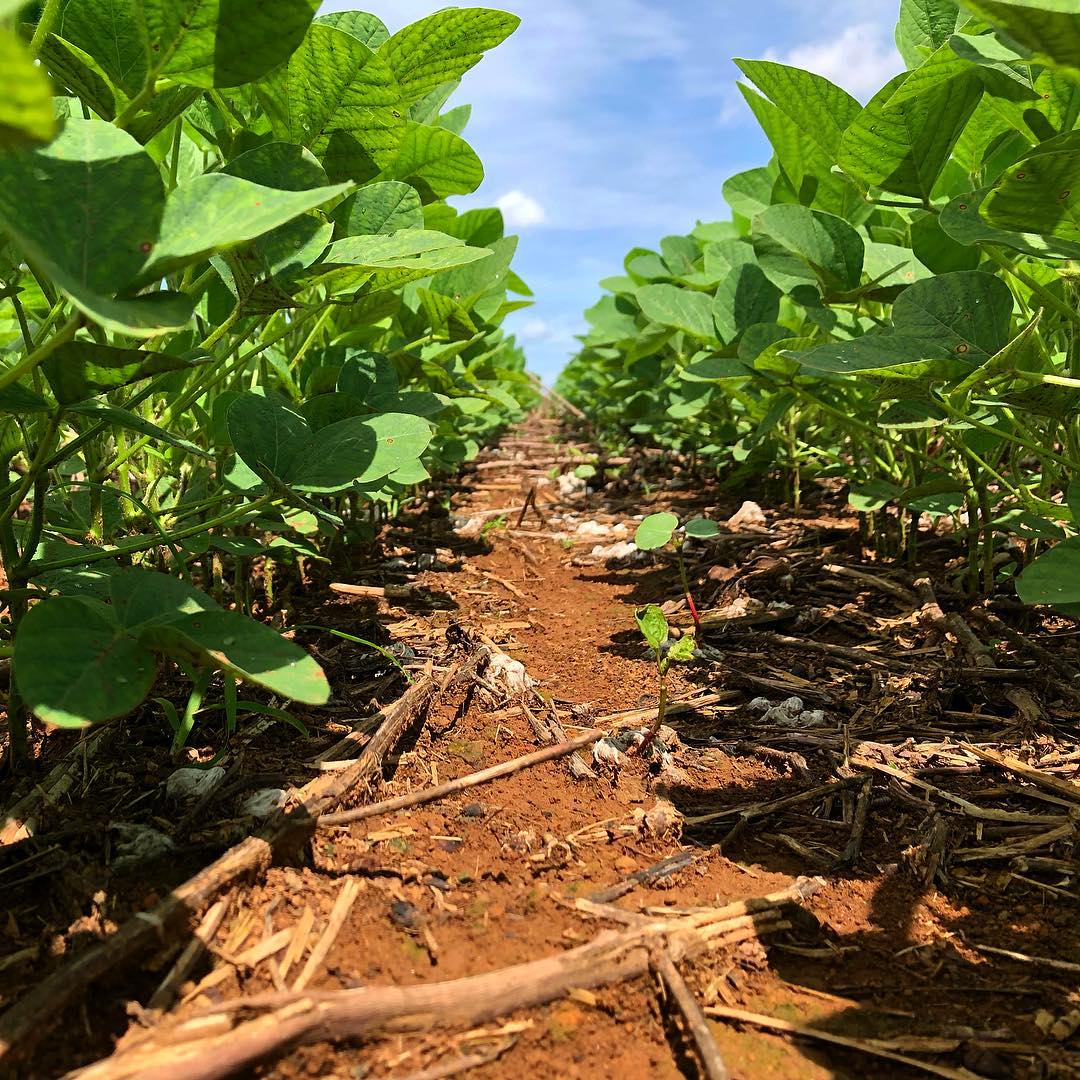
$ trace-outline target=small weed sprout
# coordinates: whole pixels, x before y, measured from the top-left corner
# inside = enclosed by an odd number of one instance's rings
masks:
[[[667,672],[672,662],[688,662],[692,660],[696,645],[694,636],[686,635],[675,641],[671,640],[668,622],[660,608],[655,605],[649,605],[636,611],[635,616],[639,628],[654,656],[657,669],[659,689],[657,715],[645,738],[637,747],[636,753],[642,754],[655,738],[665,719],[667,703]]]
[[[708,539],[718,535],[719,529],[715,522],[705,518],[695,518],[680,527],[678,518],[670,512],[661,512],[647,516],[637,528],[635,536],[636,546],[642,550],[658,550],[670,543],[674,548],[684,594],[694,623],[695,633],[700,636],[702,628],[698,611],[690,587],[683,556],[683,547],[687,538]]]

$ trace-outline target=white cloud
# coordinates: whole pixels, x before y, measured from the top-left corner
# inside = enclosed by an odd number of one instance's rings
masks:
[[[496,204],[502,212],[505,223],[509,228],[526,228],[542,224],[546,221],[547,217],[544,207],[533,197],[518,189],[514,189],[500,197]]]
[[[533,319],[525,323],[520,332],[520,336],[527,342],[536,342],[545,340],[550,336],[551,330],[549,325],[546,320],[540,318]]]
[[[904,66],[887,27],[881,23],[860,22],[825,40],[797,45],[782,55],[770,52],[768,58],[811,71],[829,79],[865,102]]]

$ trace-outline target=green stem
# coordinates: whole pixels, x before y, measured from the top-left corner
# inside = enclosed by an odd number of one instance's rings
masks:
[[[88,564],[111,558],[141,553],[161,545],[161,539],[154,538],[130,544],[120,544],[73,556],[36,563],[31,563],[28,569],[31,577],[73,566]],[[238,508],[215,519],[167,534],[174,543],[232,523],[238,519],[262,509],[278,501],[278,496],[270,495]]]
[[[52,30],[60,10],[60,0],[47,0],[33,34],[29,47],[31,54],[36,58],[45,39]]]
[[[983,251],[1003,269],[1023,283],[1049,307],[1070,321],[1080,325],[1080,313],[1072,308],[1029,274],[1015,266],[1011,260],[991,245],[983,245]]]

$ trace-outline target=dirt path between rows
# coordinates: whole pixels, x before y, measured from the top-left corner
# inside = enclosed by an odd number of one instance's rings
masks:
[[[105,1054],[117,1034],[121,1053],[87,1077],[210,1075],[220,1052],[206,1052],[196,1072],[168,1071],[170,1026],[202,1016],[203,1035],[237,1045],[284,992],[433,985],[557,956],[613,931],[718,908],[803,886],[812,896],[784,908],[782,924],[746,926],[727,943],[677,964],[698,1002],[716,1013],[708,1027],[732,1078],[1080,1076],[1077,920],[1075,916],[1076,706],[1042,668],[998,644],[993,675],[923,609],[913,614],[905,575],[865,564],[853,519],[826,504],[796,517],[769,510],[765,520],[731,528],[692,559],[704,606],[721,615],[703,634],[704,658],[672,675],[672,700],[685,703],[662,733],[666,757],[608,764],[586,749],[431,803],[317,831],[308,854],[227,889],[208,952],[183,972],[165,1016],[123,1002],[147,1002],[176,958],[175,946],[101,984],[101,1011],[76,1005],[67,1039],[46,1041],[13,1075],[50,1076]],[[647,497],[635,475],[591,496],[548,473],[570,474],[575,453],[555,420],[539,414],[487,455],[454,498],[455,525],[428,514],[416,530],[391,530],[381,564],[340,569],[318,582],[318,619],[355,631],[373,618],[413,657],[413,678],[439,681],[480,648],[488,665],[444,692],[387,756],[382,784],[344,807],[431,788],[588,730],[645,727],[657,705],[655,671],[634,626],[635,605],[666,602],[675,625],[690,626],[674,566],[663,559],[621,567],[590,553],[633,535],[637,515],[674,505],[726,520],[742,502],[689,478]],[[439,1025],[440,1010],[358,1043],[322,1041],[277,1053],[244,1075],[264,1077],[675,1077],[699,1073],[699,1055],[669,984],[653,971],[595,986],[563,986],[550,1002],[468,1025]],[[403,688],[384,673],[374,695],[347,648],[327,653],[330,673],[387,706]],[[251,770],[282,769],[297,786],[314,771],[257,741],[244,751]],[[346,694],[341,719],[316,750],[333,764],[347,751],[325,752],[348,732],[357,707]],[[805,720],[747,707],[762,694],[774,704],[799,694]],[[1035,782],[977,753],[1016,753],[1020,745]],[[78,930],[101,934],[123,922],[119,911],[97,926],[52,927],[70,948]],[[156,1069],[121,1070],[141,1045],[159,1048]],[[1065,968],[984,952],[976,945],[1066,962]],[[8,1002],[35,978],[12,963]],[[795,1038],[774,1029],[787,1023],[812,1026],[821,1037]],[[271,1014],[269,1042],[291,1022],[288,1011]],[[535,486],[537,503],[518,525],[518,509]],[[520,661],[535,688],[514,688],[521,671],[504,658]],[[243,996],[247,1011],[219,1011]],[[59,970],[63,957],[43,961],[42,971]]]

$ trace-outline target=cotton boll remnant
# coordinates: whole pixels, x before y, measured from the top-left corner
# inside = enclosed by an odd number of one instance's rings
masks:
[[[585,479],[576,476],[572,473],[566,473],[559,476],[556,480],[556,489],[560,498],[564,499],[573,499],[585,494],[587,486]]]
[[[576,535],[584,539],[594,538],[599,539],[606,538],[612,535],[613,531],[610,526],[594,521],[585,521],[578,525],[576,531]]]
[[[502,653],[495,653],[490,657],[485,670],[485,679],[508,696],[512,696],[523,693],[538,685],[538,681],[529,677],[522,663]]]
[[[761,527],[767,524],[763,510],[757,503],[750,501],[745,501],[737,512],[728,519],[727,525],[733,529],[748,526]]]
[[[218,789],[225,779],[225,769],[218,765],[207,769],[200,769],[187,767],[178,769],[170,775],[166,783],[166,793],[168,798],[178,801],[187,802],[199,799]]]
[[[285,806],[288,800],[288,794],[285,790],[278,788],[264,788],[254,792],[245,799],[241,807],[241,813],[245,816],[260,819],[266,818]]]
[[[146,826],[122,823],[115,826],[116,831],[121,835],[115,846],[116,856],[113,861],[113,867],[118,868],[130,867],[165,856],[173,851],[175,845],[169,837],[157,830]]]
[[[611,737],[605,737],[594,743],[592,752],[594,764],[603,769],[617,772],[625,762],[625,751],[629,745],[622,745],[615,739]]]
[[[476,539],[480,537],[487,519],[481,516],[474,516],[466,519],[458,517],[454,519],[453,528],[457,536],[463,539]]]
[[[771,702],[765,697],[757,697],[749,702],[746,707],[750,712],[764,713],[772,708]]]
[[[635,811],[635,818],[641,815],[639,823],[642,833],[661,838],[668,836],[677,836],[681,833],[683,816],[670,801],[664,798],[658,798],[653,806],[647,811]]]

